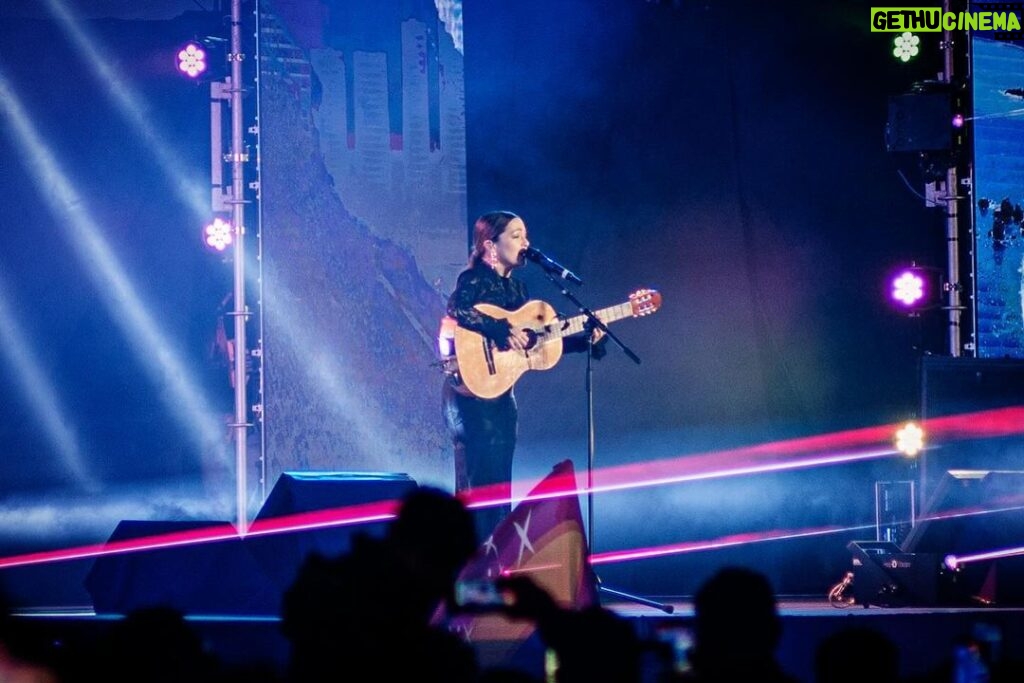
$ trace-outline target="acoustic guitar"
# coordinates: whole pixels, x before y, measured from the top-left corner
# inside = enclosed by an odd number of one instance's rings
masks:
[[[525,350],[502,349],[479,333],[457,326],[453,330],[454,352],[464,388],[479,398],[495,398],[511,388],[527,370],[548,370],[560,360],[563,350],[562,337],[584,332],[587,317],[582,314],[561,320],[551,305],[541,300],[532,300],[512,312],[491,304],[478,304],[474,307],[482,313],[497,319],[507,319],[513,328],[523,329],[531,341]],[[595,311],[595,315],[606,324],[630,317],[646,316],[655,312],[660,308],[662,300],[660,293],[652,289],[640,289],[630,295],[626,302]]]

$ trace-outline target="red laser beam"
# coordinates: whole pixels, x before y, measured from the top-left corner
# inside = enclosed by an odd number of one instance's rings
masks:
[[[590,559],[591,565],[598,565],[668,556],[695,552],[708,551],[750,544],[805,538],[850,532],[865,529],[874,529],[874,523],[842,527],[838,526],[790,530],[776,530],[728,535],[715,539],[685,542],[660,546],[594,553]]]
[[[898,455],[892,444],[895,432],[903,424],[891,424],[843,431],[830,434],[803,437],[718,451],[682,455],[664,459],[599,468],[594,471],[593,489],[578,486],[574,478],[566,475],[551,483],[548,489],[528,498],[534,500],[592,491],[596,493],[676,483],[846,463]],[[1024,407],[1011,407],[930,419],[923,423],[932,443],[963,439],[999,438],[1024,433]],[[496,484],[475,489],[462,499],[471,509],[516,502],[504,494],[504,485]]]
[[[897,425],[883,425],[712,452],[677,456],[661,460],[600,468],[594,471],[595,493],[742,475],[839,464],[895,455],[890,444]],[[219,541],[239,537],[234,527],[225,523],[206,528],[60,550],[46,551],[0,558],[0,569],[35,564]],[[358,523],[387,520],[394,516],[399,501],[392,500],[284,516],[255,522],[246,534],[261,536],[343,526]],[[925,425],[931,441],[1004,437],[1024,433],[1024,407],[1010,407],[927,420]],[[588,493],[588,488],[579,486],[574,476],[552,477],[530,500],[536,500]],[[461,498],[471,509],[513,503],[501,484],[476,489]],[[741,535],[720,540],[731,545],[759,541],[756,533],[744,542]],[[838,533],[833,529],[820,529],[811,534]],[[678,552],[691,552],[686,544],[677,544]],[[598,561],[623,561],[604,558]],[[775,536],[759,540],[776,540]]]
[[[740,533],[709,540],[692,541],[656,546],[593,553],[590,564],[597,565],[654,558],[703,551],[708,551],[749,544],[786,540],[874,529],[875,523],[848,526],[832,526],[813,528]],[[917,523],[972,517],[1007,512],[1016,512],[1024,510],[1024,504],[994,508],[961,508],[919,518]],[[995,550],[960,556],[950,556],[946,561],[953,569],[957,565],[1024,554],[1024,547]]]
[[[233,524],[224,523],[201,528],[83,546],[69,549],[37,552],[0,558],[0,569],[57,561],[82,559],[140,551],[162,549],[188,545],[194,545],[240,538]],[[262,536],[311,530],[388,520],[394,517],[399,502],[394,500],[301,513],[256,521],[250,527],[246,536]]]

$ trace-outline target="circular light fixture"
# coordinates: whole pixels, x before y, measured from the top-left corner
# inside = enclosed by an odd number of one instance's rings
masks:
[[[233,242],[233,226],[228,222],[218,217],[204,228],[203,237],[205,245],[212,250],[219,252],[225,251]]]
[[[207,70],[206,53],[203,47],[194,42],[190,42],[181,49],[177,55],[177,67],[180,72],[192,78],[197,78]]]
[[[905,32],[894,38],[894,46],[893,55],[905,63],[918,54],[919,52],[920,37],[909,32]]]
[[[905,270],[892,280],[891,297],[893,300],[909,308],[920,302],[924,297],[925,282],[923,277],[911,270]]]
[[[914,457],[924,449],[924,430],[914,422],[908,422],[895,433],[895,443],[897,450],[909,457]]]

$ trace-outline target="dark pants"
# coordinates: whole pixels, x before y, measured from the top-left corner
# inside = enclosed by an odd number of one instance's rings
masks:
[[[447,381],[443,388],[443,410],[446,424],[454,446],[456,485],[456,492],[470,491],[487,485],[487,499],[500,498],[508,500],[511,496],[512,459],[516,441],[517,423],[517,406],[511,390],[495,399],[481,399],[460,394]],[[491,535],[494,529],[511,511],[510,503],[473,510],[479,540],[483,541]]]

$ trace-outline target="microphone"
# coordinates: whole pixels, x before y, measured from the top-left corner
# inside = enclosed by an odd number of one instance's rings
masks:
[[[582,285],[582,280],[568,269],[563,266],[533,247],[528,247],[523,253],[524,257],[538,264],[545,270],[567,281],[578,285]]]

